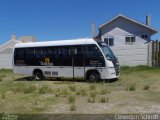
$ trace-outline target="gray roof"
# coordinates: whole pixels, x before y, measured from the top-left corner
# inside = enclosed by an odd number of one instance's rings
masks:
[[[101,25],[99,28],[100,29],[105,26],[112,22],[114,20],[120,18],[120,17],[132,22],[144,27],[151,30],[153,34],[155,34],[159,32],[160,31],[150,26],[144,24],[140,22],[130,18],[121,14],[119,14],[119,15],[115,17],[107,22]]]

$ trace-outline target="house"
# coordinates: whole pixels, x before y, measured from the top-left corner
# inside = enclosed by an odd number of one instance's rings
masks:
[[[31,36],[25,36],[21,37],[18,41],[16,36],[14,33],[12,36],[11,34],[11,39],[7,42],[4,44],[0,46],[0,69],[4,68],[5,69],[12,69],[12,57],[14,45],[21,42],[23,43],[24,42],[32,42],[36,41],[36,38],[35,38]]]
[[[103,24],[99,27],[99,33],[97,37],[96,38],[100,39],[110,46],[125,45],[143,44],[144,44],[150,41],[151,40],[151,36],[157,33],[159,31],[151,27],[151,16],[146,16],[146,24],[141,23],[135,20],[121,14],[119,14],[119,15],[115,17],[107,22]]]
[[[121,65],[133,66],[142,65],[149,65],[150,63],[149,57],[151,56],[149,50],[149,44],[151,40],[151,36],[159,32],[156,29],[152,27],[151,26],[151,16],[146,16],[146,24],[140,22],[136,20],[130,18],[121,14],[119,14],[119,15],[110,20],[103,24],[99,27],[99,32],[97,36],[96,35],[95,40],[101,40],[105,42],[113,51],[119,59]]]

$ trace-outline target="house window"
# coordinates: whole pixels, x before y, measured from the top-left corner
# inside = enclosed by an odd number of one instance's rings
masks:
[[[148,35],[142,35],[141,38],[146,39],[148,38]]]
[[[135,36],[126,36],[125,39],[125,44],[127,45],[131,45],[135,43]]]
[[[114,38],[112,37],[106,37],[108,38],[104,38],[104,42],[109,46],[114,46]]]

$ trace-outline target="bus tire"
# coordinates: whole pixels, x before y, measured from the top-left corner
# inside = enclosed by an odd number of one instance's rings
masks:
[[[90,71],[89,73],[88,71],[87,78],[89,81],[90,82],[99,82],[100,78],[100,76],[98,72],[96,71]]]
[[[40,70],[35,70],[34,73],[34,78],[37,80],[43,80],[44,78],[43,72]]]

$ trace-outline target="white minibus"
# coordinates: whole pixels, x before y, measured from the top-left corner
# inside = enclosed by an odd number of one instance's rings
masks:
[[[91,81],[105,79],[111,79],[118,78],[120,73],[119,70],[119,64],[118,60],[113,53],[109,47],[103,42],[96,42],[95,40],[91,39],[76,39],[74,40],[68,40],[50,41],[40,42],[20,43],[16,44],[14,49],[13,56],[13,70],[15,74],[21,74],[30,76],[34,76],[37,80],[43,79],[46,77],[57,77],[78,78],[84,78]]]

